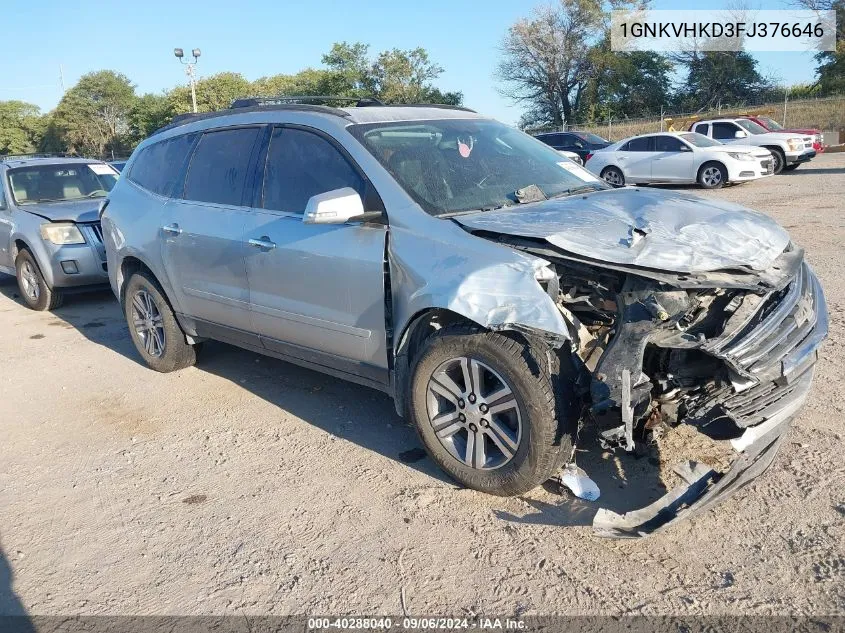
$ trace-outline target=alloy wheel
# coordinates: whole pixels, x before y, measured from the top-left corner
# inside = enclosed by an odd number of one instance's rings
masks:
[[[20,271],[22,290],[31,301],[35,303],[39,300],[41,291],[37,272],[32,263],[28,261],[24,261]]]
[[[713,187],[716,186],[722,182],[722,172],[718,167],[710,166],[705,169],[702,175],[702,179],[705,185],[709,187]]]
[[[153,357],[160,357],[164,352],[166,338],[162,316],[152,296],[144,290],[138,290],[132,298],[132,318],[135,331],[141,341],[146,352]]]
[[[618,187],[623,185],[624,183],[622,175],[618,171],[611,169],[606,171],[604,175],[604,179],[607,183]]]
[[[432,374],[428,382],[426,395],[428,419],[440,443],[455,459],[474,469],[489,470],[500,468],[512,460],[519,446],[522,435],[522,415],[513,391],[504,378],[485,363],[470,357],[457,357],[444,362]]]

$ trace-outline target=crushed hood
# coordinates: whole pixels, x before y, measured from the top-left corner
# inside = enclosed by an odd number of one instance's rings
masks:
[[[453,219],[468,229],[545,240],[557,248],[580,256],[611,263],[688,273],[740,268],[758,270],[768,269],[789,243],[788,233],[768,216],[725,201],[708,200],[682,193],[650,189],[621,188],[556,199],[499,210],[458,216]]]
[[[19,205],[20,210],[35,214],[51,221],[94,222],[98,220],[99,205],[104,198],[97,198],[89,200],[80,200],[61,202],[26,204]]]

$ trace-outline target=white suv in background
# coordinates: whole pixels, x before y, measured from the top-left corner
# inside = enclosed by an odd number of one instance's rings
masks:
[[[668,132],[643,135],[623,140],[595,153],[587,163],[587,168],[613,186],[643,183],[697,183],[704,188],[711,189],[719,188],[730,182],[742,182],[756,179],[773,174],[773,160],[771,152],[764,148],[747,145],[726,145],[694,132]]]
[[[774,159],[774,173],[777,174],[784,170],[790,171],[795,169],[802,163],[810,161],[817,155],[813,147],[813,136],[790,133],[770,132],[755,122],[744,118],[724,118],[720,119],[699,121],[691,125],[690,130],[727,144],[742,144],[763,147],[771,151]]]

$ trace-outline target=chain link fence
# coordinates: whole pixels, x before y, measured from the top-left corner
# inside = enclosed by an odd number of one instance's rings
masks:
[[[527,130],[531,133],[539,132],[576,130],[591,132],[613,141],[640,134],[674,130],[679,131],[687,129],[693,120],[729,115],[758,114],[769,116],[788,128],[813,128],[828,132],[841,132],[839,142],[845,141],[845,95],[829,97],[791,100],[734,106],[721,105],[711,110],[703,112],[670,113],[634,119],[624,118],[566,124],[559,127],[546,127]]]

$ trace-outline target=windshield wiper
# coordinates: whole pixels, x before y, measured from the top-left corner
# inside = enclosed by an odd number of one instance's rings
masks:
[[[585,184],[564,190],[554,195],[550,196],[550,199],[564,197],[590,191],[598,191],[606,188],[598,184]]]

